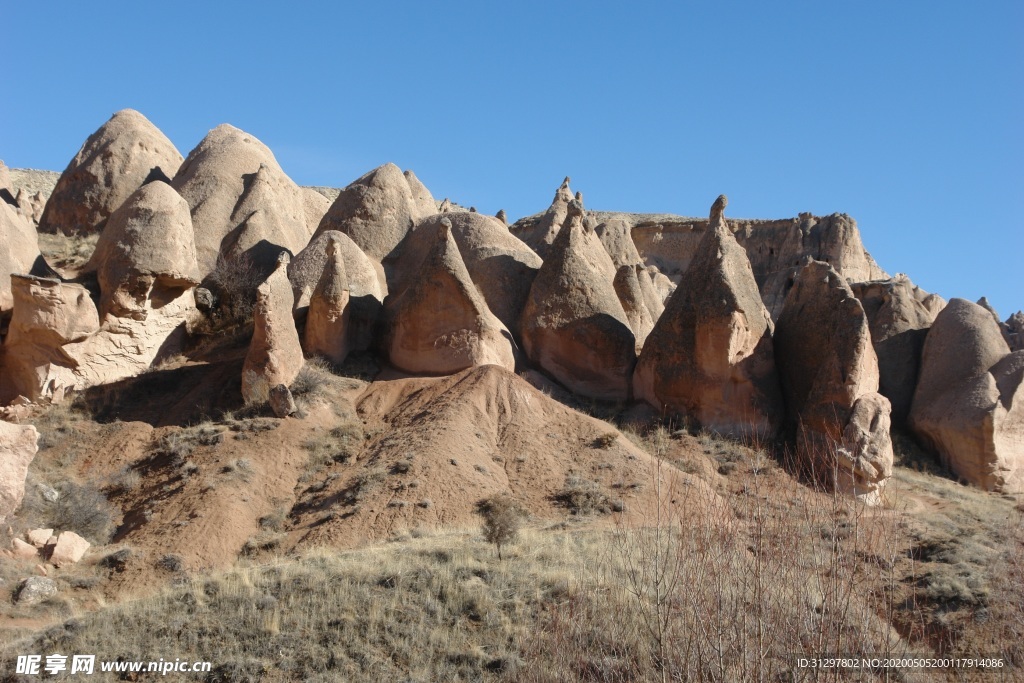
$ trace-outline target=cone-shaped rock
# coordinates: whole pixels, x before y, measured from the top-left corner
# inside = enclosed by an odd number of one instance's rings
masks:
[[[31,221],[10,204],[0,200],[0,242],[3,246],[0,250],[0,313],[5,313],[11,310],[13,305],[11,274],[29,274],[40,255],[37,233]]]
[[[618,268],[613,284],[616,293],[629,321],[632,330],[636,338],[636,346],[638,354],[654,326],[654,321],[645,301],[644,293],[635,267],[630,265],[623,265]]]
[[[338,365],[345,361],[350,349],[349,337],[350,333],[350,293],[341,244],[341,237],[335,237],[328,242],[326,253],[327,260],[319,281],[310,299],[309,308],[304,335],[306,352],[311,355],[322,355]],[[341,235],[331,230],[328,235]]]
[[[1010,316],[1001,326],[1004,337],[1008,344],[1011,351],[1017,351],[1024,350],[1024,311],[1018,311]]]
[[[890,403],[878,392],[879,382],[878,362],[872,347],[867,318],[861,305],[844,279],[826,263],[810,260],[803,268],[786,298],[774,337],[775,353],[790,421],[795,433],[797,453],[802,465],[819,477],[871,504],[879,502],[881,491],[892,471],[893,454],[890,436]]]
[[[946,465],[959,476],[984,489],[1009,493],[1024,493],[1024,351],[1011,352],[990,312],[981,306],[962,299],[952,299],[936,318],[925,340],[918,382],[908,421],[918,437],[937,451]]]
[[[515,366],[511,336],[506,328],[488,308],[469,275],[451,231],[451,224],[445,218],[436,234],[430,252],[420,267],[416,282],[399,294],[387,299],[385,313],[388,323],[388,352],[392,364],[407,372],[426,374],[449,374],[476,365],[496,364],[513,371]]]
[[[316,232],[320,222],[326,214],[330,207],[331,201],[321,193],[308,187],[301,187],[302,192],[307,231],[311,237]]]
[[[620,268],[624,265],[634,265],[644,263],[632,240],[630,224],[621,218],[614,218],[608,221],[598,224],[595,230],[616,266]]]
[[[222,124],[212,130],[188,155],[171,184],[189,204],[194,226],[198,265],[204,276],[216,267],[219,255],[231,256],[243,252],[248,252],[254,263],[270,272],[281,249],[296,253],[308,243],[304,193],[281,169],[270,149],[253,136],[230,125]]]
[[[277,268],[258,289],[254,318],[254,334],[243,366],[242,383],[242,393],[246,403],[262,403],[268,401],[271,389],[281,384],[290,386],[304,364],[303,353],[293,317],[294,297],[287,273],[289,258],[286,251],[279,256]]]
[[[39,223],[39,231],[48,233],[89,234],[101,231],[109,217],[132,193],[151,180],[168,180],[174,176],[182,162],[182,156],[166,136],[138,111],[126,109],[116,113],[87,140],[60,177],[47,202]]]
[[[516,328],[533,280],[541,266],[541,259],[528,247],[513,235],[495,218],[476,213],[460,212],[432,216],[419,222],[394,251],[396,258],[389,289],[397,296],[410,286],[415,286],[423,262],[437,240],[443,220],[447,220],[463,261],[473,282],[483,296],[489,308],[509,330]]]
[[[569,203],[575,200],[569,185],[570,180],[567,176],[558,189],[550,206],[540,218],[534,221],[526,222],[520,221],[517,225],[522,224],[523,228],[516,231],[516,235],[532,249],[543,259],[547,258],[550,249],[567,218]]]
[[[583,227],[583,207],[573,200],[569,207],[565,224],[559,232],[533,284],[521,317],[520,330],[524,348],[530,360],[571,390],[584,396],[606,400],[625,400],[629,397],[632,371],[636,359],[635,336],[614,288],[615,267],[597,236]]]
[[[653,321],[655,322],[659,319],[663,312],[665,307],[665,302],[673,289],[663,296],[658,290],[656,286],[650,270],[642,264],[637,264],[634,267],[645,303]]]
[[[688,268],[645,343],[634,376],[634,395],[669,413],[682,415],[710,430],[735,437],[773,437],[783,421],[781,395],[773,355],[771,319],[762,302],[745,250],[739,245],[717,209],[724,200],[721,196],[712,211],[712,222]]]
[[[322,220],[316,234],[335,229],[346,234],[370,257],[382,263],[417,221],[437,212],[436,204],[423,184],[410,172],[404,173],[390,162],[369,172],[343,189]]]

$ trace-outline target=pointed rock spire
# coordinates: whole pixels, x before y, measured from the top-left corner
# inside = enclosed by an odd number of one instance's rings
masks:
[[[350,350],[350,327],[349,322],[351,309],[349,305],[350,293],[340,237],[335,237],[329,240],[326,252],[327,260],[320,279],[310,299],[305,331],[305,347],[308,354],[324,356],[337,365],[343,363]],[[332,231],[329,235],[341,235]]]
[[[292,383],[304,364],[302,349],[292,314],[294,298],[287,274],[287,268],[290,258],[286,252],[281,252],[275,270],[258,289],[254,317],[254,334],[243,366],[242,381],[242,393],[246,403],[263,403],[269,400],[271,390],[281,384],[288,386]]]

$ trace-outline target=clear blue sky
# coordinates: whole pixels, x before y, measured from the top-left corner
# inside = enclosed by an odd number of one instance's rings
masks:
[[[1024,305],[1024,2],[1008,1],[574,3],[570,2],[328,2],[306,3],[136,2],[9,2],[3,6],[4,90],[0,107],[0,156],[11,166],[62,170],[86,137],[120,107],[138,108],[166,133],[185,155],[216,124],[227,121],[263,139],[297,183],[342,186],[386,160],[414,170],[438,198],[446,196],[489,213],[504,207],[513,218],[545,209],[563,176],[569,174],[591,209],[705,214],[718,193],[729,194],[732,217],[787,217],[802,211],[850,213],[858,220],[868,249],[888,272],[907,272],[919,285],[947,297],[990,298],[1003,317]]]

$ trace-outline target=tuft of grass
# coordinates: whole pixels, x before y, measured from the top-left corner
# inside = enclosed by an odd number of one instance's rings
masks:
[[[563,486],[554,496],[555,501],[567,509],[574,515],[605,514],[615,511],[621,511],[625,508],[620,500],[614,506],[612,501],[602,488],[595,482],[573,475],[568,475]]]

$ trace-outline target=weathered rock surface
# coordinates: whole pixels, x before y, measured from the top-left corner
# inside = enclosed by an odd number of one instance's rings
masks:
[[[255,264],[268,272],[273,269],[278,253],[285,249],[294,254],[301,250],[309,241],[305,194],[282,170],[271,151],[255,137],[230,125],[222,124],[212,130],[187,157],[171,184],[189,204],[194,227],[198,265],[204,276],[214,269],[221,254],[227,257],[247,253]]]
[[[0,251],[0,313],[5,313],[11,310],[13,305],[11,274],[29,274],[40,255],[37,232],[31,222],[13,206],[0,200],[0,243],[3,247]]]
[[[630,224],[625,220],[617,217],[598,224],[595,231],[618,269],[625,265],[634,265],[644,263],[632,240]]]
[[[326,253],[327,261],[319,281],[310,299],[304,335],[306,353],[312,355],[321,355],[336,364],[342,364],[350,351],[350,294],[347,274],[341,246],[342,234],[330,230],[324,235],[337,236],[329,240]]]
[[[986,490],[1014,493],[1024,491],[1024,350],[1011,353],[990,311],[963,299],[952,299],[935,320],[925,340],[918,382],[909,417],[910,426],[923,442],[937,451],[945,464],[957,475]]]
[[[1018,311],[1010,316],[1001,326],[1004,337],[1011,351],[1017,351],[1024,350],[1024,311]]]
[[[49,562],[58,568],[64,566],[77,563],[82,559],[91,545],[89,542],[74,532],[68,531],[63,531],[58,537],[57,541],[49,558]]]
[[[284,418],[293,414],[297,411],[297,407],[290,389],[285,384],[279,384],[271,389],[269,395],[269,403],[272,410],[276,417],[280,418]]]
[[[916,287],[906,275],[899,274],[892,279],[851,284],[852,291],[861,302],[868,319],[872,342],[879,364],[879,392],[891,401],[892,408],[892,420],[900,424],[905,423],[914,394],[924,340],[936,314],[933,310],[946,302]]]
[[[370,258],[383,263],[417,221],[437,212],[436,205],[429,192],[410,170],[404,173],[391,162],[371,171],[344,188],[321,221],[316,234],[334,229],[347,234]]]
[[[451,222],[445,217],[436,232],[429,254],[420,266],[416,281],[399,294],[389,297],[385,306],[385,315],[388,322],[387,345],[390,361],[395,367],[411,373],[436,375],[449,374],[477,365],[495,364],[510,370],[515,368],[512,337],[506,327],[489,309],[484,298],[473,283],[452,233]]]
[[[303,199],[307,231],[311,237],[316,231],[321,221],[331,206],[331,201],[318,191],[308,187],[301,187]]]
[[[738,244],[718,211],[713,208],[713,223],[645,344],[634,374],[634,395],[664,412],[680,414],[710,430],[734,437],[773,438],[782,423],[783,409],[772,344],[773,323],[762,302],[745,250]]]
[[[59,592],[56,582],[54,580],[44,576],[32,576],[22,581],[18,588],[15,602],[20,605],[30,605],[35,604],[55,595]]]
[[[558,189],[550,206],[545,213],[535,219],[518,221],[510,228],[513,234],[525,243],[543,259],[547,258],[550,249],[567,218],[569,204],[575,199],[569,186],[570,178],[566,177]]]
[[[72,234],[89,234],[102,231],[110,215],[134,192],[149,181],[158,179],[167,180],[174,176],[182,162],[182,156],[166,136],[139,112],[126,108],[118,112],[89,137],[64,171],[48,200],[39,222],[40,232]]]
[[[631,377],[636,358],[636,339],[613,285],[616,269],[611,259],[594,232],[583,227],[583,207],[574,200],[569,206],[566,219],[533,283],[521,317],[520,332],[524,348],[530,360],[572,391],[588,397],[607,400],[627,400],[630,395]]]
[[[46,203],[47,199],[40,191],[33,194],[23,188],[19,188],[15,196],[15,202],[20,212],[33,223],[34,227],[39,225]]]
[[[20,559],[34,559],[38,558],[38,549],[34,546],[18,538],[13,538],[12,543],[11,552],[14,557]]]
[[[25,491],[25,482],[29,467],[38,450],[38,432],[33,425],[17,425],[0,420],[0,522],[17,510],[23,499]]]
[[[36,548],[40,549],[46,546],[49,541],[53,536],[53,528],[48,529],[35,529],[27,532],[27,537],[30,543]]]
[[[279,257],[277,268],[258,289],[254,318],[254,334],[243,366],[242,393],[246,403],[263,403],[269,400],[270,390],[281,383],[289,387],[304,364],[303,353],[293,317],[294,297],[287,273],[289,257],[284,251]]]
[[[629,322],[630,327],[636,339],[636,347],[638,355],[654,325],[654,320],[649,309],[636,267],[629,265],[623,265],[618,268],[613,282],[613,286]],[[645,271],[640,271],[645,275]]]
[[[826,263],[810,260],[802,269],[787,296],[774,336],[775,354],[791,426],[795,433],[797,454],[802,465],[819,477],[871,504],[879,502],[881,492],[892,471],[893,453],[889,432],[891,408],[888,399],[878,393],[879,370],[864,309],[844,279]]]

